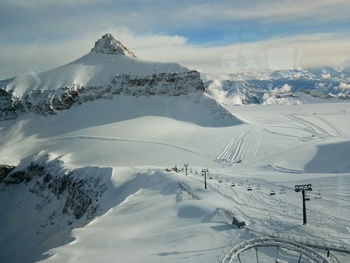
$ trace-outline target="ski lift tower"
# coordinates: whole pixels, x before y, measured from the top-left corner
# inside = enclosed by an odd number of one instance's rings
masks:
[[[295,185],[295,191],[298,192],[302,191],[303,205],[303,224],[304,226],[307,222],[306,211],[306,207],[305,200],[306,202],[305,196],[305,192],[308,191],[312,191],[312,185],[310,184],[305,184],[303,185]]]
[[[202,176],[206,177],[205,178],[204,183],[205,189],[207,189],[207,173],[210,171],[207,169],[202,169]]]
[[[185,171],[186,176],[187,174],[189,164],[187,162],[185,165],[184,163]]]

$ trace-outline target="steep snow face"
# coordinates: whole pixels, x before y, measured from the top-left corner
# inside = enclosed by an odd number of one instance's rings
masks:
[[[58,110],[69,109],[72,105],[103,98],[111,98],[115,95],[122,94],[134,96],[152,95],[175,96],[204,91],[204,87],[198,72],[192,71],[175,63],[167,63],[149,62],[136,59],[135,55],[111,35],[107,34],[97,41],[91,52],[73,62],[55,69],[38,74],[34,73],[24,76],[19,76],[12,80],[0,82],[0,120],[13,119],[26,112],[33,112],[45,115],[52,114]]]
[[[91,52],[106,54],[113,54],[126,55],[132,57],[136,57],[135,54],[128,50],[121,42],[117,40],[110,34],[105,34],[103,37],[95,42],[95,45]]]

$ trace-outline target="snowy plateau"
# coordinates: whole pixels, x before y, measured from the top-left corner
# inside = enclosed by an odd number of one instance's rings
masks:
[[[42,73],[20,76],[0,82],[0,263],[44,262],[222,262],[231,248],[248,246],[253,242],[266,242],[268,236],[280,242],[297,244],[298,249],[306,246],[308,253],[315,253],[328,261],[313,261],[300,251],[277,246],[268,246],[243,250],[232,262],[273,262],[350,262],[350,129],[349,74],[346,69],[295,70],[249,75],[206,76],[175,63],[144,62],[108,33],[97,41],[93,49],[86,55],[68,64]],[[301,194],[294,191],[295,184],[313,184],[306,203],[307,224],[303,225],[302,201]],[[206,176],[201,175],[203,170],[208,169]]]

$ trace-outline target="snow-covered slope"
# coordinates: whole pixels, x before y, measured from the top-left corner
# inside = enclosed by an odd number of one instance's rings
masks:
[[[253,237],[269,235],[313,245],[350,249],[349,220],[350,216],[349,179],[350,102],[321,104],[224,107],[203,91],[199,75],[190,71],[176,72],[158,72],[153,75],[137,75],[137,68],[142,66],[125,47],[107,36],[107,45],[96,44],[98,48],[89,54],[87,59],[93,65],[107,57],[122,56],[124,61],[135,61],[134,75],[115,75],[117,63],[101,64],[108,70],[115,69],[110,84],[86,87],[70,86],[61,94],[60,88],[44,89],[44,81],[38,90],[29,85],[16,102],[23,106],[23,114],[12,119],[0,121],[0,210],[0,262],[85,262],[219,262],[232,247]],[[296,253],[258,248],[259,258],[264,262],[298,262],[300,255]],[[302,209],[301,194],[294,191],[294,184],[312,183],[313,190],[307,203],[308,225],[302,225]],[[23,97],[41,109],[53,109],[55,114],[45,117],[29,111],[30,107],[23,104]],[[7,94],[13,95],[7,88],[2,90],[2,109],[11,113],[12,98],[6,101]],[[241,254],[242,262],[256,262],[256,251]],[[337,257],[340,262],[350,262],[349,254],[339,253],[332,250],[331,254]],[[208,189],[204,188],[202,169],[209,169],[207,176]],[[72,68],[88,68],[86,62],[74,62]],[[97,76],[109,73],[93,71],[90,81],[95,81]],[[71,78],[74,74],[68,70],[62,77],[63,82]],[[49,95],[60,93],[58,102]],[[189,164],[186,176],[183,164]],[[326,249],[318,251],[326,256]],[[10,84],[11,80],[0,83]]]
[[[0,163],[16,166],[12,174],[1,174],[1,209],[9,212],[1,215],[1,248],[0,258],[6,262],[33,262],[51,255],[42,262],[112,262],[116,261],[139,262],[173,262],[181,260],[187,262],[209,262],[222,258],[231,247],[259,233],[293,238],[334,243],[344,246],[349,245],[348,219],[350,215],[348,192],[350,168],[348,164],[350,131],[349,103],[259,106],[251,107],[247,106],[230,108],[246,123],[239,122],[228,115],[213,114],[218,107],[208,98],[193,94],[166,98],[160,96],[144,97],[119,96],[110,100],[100,100],[86,103],[49,117],[40,117],[33,114],[17,120],[1,122]],[[293,191],[294,184],[312,183],[314,188],[308,203],[308,225],[302,226],[301,195]],[[166,172],[164,168],[181,167],[185,163],[190,163],[189,176],[182,172]],[[200,174],[202,168],[209,168],[208,189],[204,189],[203,178]],[[244,222],[248,228],[239,228],[231,223],[233,218],[238,222]],[[272,261],[272,255],[261,251],[259,257]],[[288,259],[297,261],[298,255],[284,254]],[[349,255],[335,254],[346,263]],[[277,193],[270,197],[271,189]],[[280,195],[281,188],[287,192]],[[79,211],[86,211],[80,216]],[[15,254],[20,249],[23,253]],[[243,256],[249,259],[249,254]]]
[[[154,74],[161,73],[181,73],[188,72],[188,69],[175,63],[164,63],[143,61],[138,59],[117,40],[110,35],[106,34],[96,42],[94,48],[87,54],[73,62],[55,69],[40,73],[36,76],[30,75],[17,77],[11,83],[7,85],[7,90],[13,90],[14,94],[20,97],[32,90],[48,90],[56,89],[60,87],[75,85],[80,86],[98,86],[103,84],[110,83],[113,77],[124,74],[137,77],[143,77]]]
[[[97,41],[91,52],[71,63],[39,74],[34,73],[30,75],[18,76],[12,80],[0,82],[0,119],[13,119],[26,112],[34,112],[45,115],[52,114],[57,111],[69,108],[77,104],[102,98],[110,98],[119,94],[125,94],[134,96],[151,95],[176,96],[204,90],[203,84],[198,72],[189,70],[175,63],[164,63],[143,61],[136,58],[134,54],[130,51],[111,35],[107,34]]]

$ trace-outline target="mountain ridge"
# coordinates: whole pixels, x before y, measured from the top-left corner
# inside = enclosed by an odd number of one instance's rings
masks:
[[[330,67],[323,68],[301,69],[282,70],[261,72],[252,72],[216,75],[207,75],[204,80],[205,86],[209,94],[218,100],[230,104],[298,104],[303,103],[326,102],[333,99],[340,99],[338,100],[350,99],[350,71],[343,69],[337,69]]]
[[[30,112],[46,115],[55,114],[56,111],[65,110],[82,103],[99,99],[108,99],[120,94],[135,96],[149,96],[153,95],[168,96],[175,96],[184,95],[194,92],[204,92],[204,87],[199,72],[188,69],[176,63],[150,62],[139,59],[119,41],[109,34],[104,34],[95,44],[91,51],[87,54],[72,62],[54,69],[40,73],[22,76],[0,82],[0,113],[0,120],[14,119],[23,114]]]

